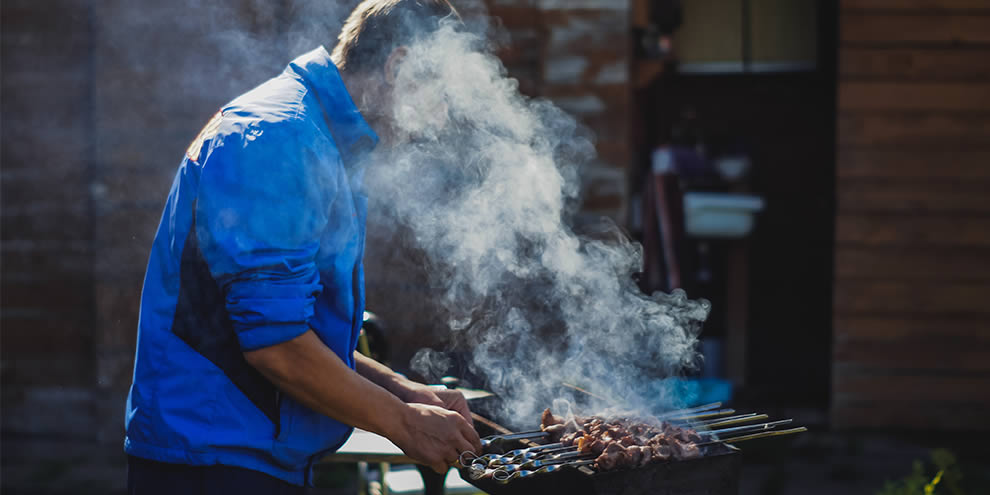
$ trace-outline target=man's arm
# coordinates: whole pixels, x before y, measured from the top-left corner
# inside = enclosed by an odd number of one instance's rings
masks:
[[[463,395],[458,391],[430,387],[410,380],[397,373],[380,363],[355,351],[354,356],[357,372],[371,381],[381,386],[406,403],[418,403],[438,406],[459,413],[469,424],[473,424],[470,409]]]
[[[465,451],[480,451],[480,442],[474,429],[459,413],[432,405],[404,402],[388,391],[352,370],[310,330],[291,340],[275,345],[244,353],[246,360],[285,393],[313,410],[347,424],[380,434],[390,439],[408,455],[442,473]]]

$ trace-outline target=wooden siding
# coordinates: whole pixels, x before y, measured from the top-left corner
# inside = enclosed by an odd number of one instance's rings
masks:
[[[845,0],[841,1],[839,61],[837,203],[832,391],[832,421],[836,428],[878,427],[882,428],[986,430],[990,425],[981,419],[990,415],[990,3],[985,0]]]

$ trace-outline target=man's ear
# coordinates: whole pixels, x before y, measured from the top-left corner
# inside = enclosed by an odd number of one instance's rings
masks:
[[[399,67],[408,54],[408,49],[404,46],[399,46],[393,50],[386,61],[384,68],[384,75],[386,83],[390,85],[394,85],[398,75],[398,71]]]

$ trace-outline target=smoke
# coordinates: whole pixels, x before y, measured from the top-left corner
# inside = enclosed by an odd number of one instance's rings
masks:
[[[485,385],[504,398],[509,417],[534,418],[560,394],[561,382],[571,382],[611,397],[625,408],[651,412],[677,404],[662,378],[674,376],[697,363],[696,337],[710,310],[707,301],[690,301],[682,291],[644,295],[632,280],[642,263],[641,247],[627,239],[615,225],[604,223],[591,235],[578,236],[567,224],[579,199],[579,168],[595,154],[591,138],[573,119],[547,101],[523,97],[492,50],[486,30],[465,30],[451,24],[414,44],[397,74],[395,115],[399,133],[411,137],[405,144],[380,149],[367,169],[365,181],[372,202],[371,229],[385,234],[369,236],[369,257],[387,261],[407,260],[401,274],[414,270],[421,278],[410,286],[428,292],[432,304],[418,309],[424,322],[440,325],[447,334],[445,352],[467,355],[471,371],[485,379]],[[413,369],[432,379],[449,367],[447,355],[426,349],[413,357]],[[383,268],[369,260],[368,272]]]
[[[683,293],[642,295],[630,277],[641,267],[641,251],[611,224],[580,237],[567,225],[580,202],[579,169],[595,154],[591,137],[570,117],[547,101],[524,98],[492,51],[491,39],[502,35],[483,24],[467,31],[448,26],[413,46],[399,73],[396,116],[403,132],[413,137],[406,145],[380,150],[367,171],[366,184],[373,203],[369,236],[369,280],[386,281],[368,291],[382,290],[416,322],[417,336],[429,325],[442,331],[445,353],[428,350],[418,353],[412,364],[422,374],[435,379],[451,366],[453,355],[468,355],[472,371],[485,378],[485,385],[506,398],[510,416],[530,417],[559,396],[560,382],[572,382],[612,398],[629,407],[652,411],[676,402],[660,379],[675,375],[696,361],[696,334],[708,311],[707,303],[689,301]],[[290,59],[323,43],[330,50],[342,21],[358,1],[311,0],[223,2],[183,0],[176,2],[119,2],[94,4],[99,49],[96,58],[98,114],[113,112],[114,120],[145,131],[128,137],[145,155],[133,160],[167,189],[175,161],[197,129],[225,101],[278,73]],[[136,94],[131,105],[111,105],[109,96],[123,92]]]

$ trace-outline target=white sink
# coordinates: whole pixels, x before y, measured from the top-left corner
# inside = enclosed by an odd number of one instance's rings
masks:
[[[689,192],[684,194],[685,227],[688,235],[696,237],[737,238],[746,237],[752,230],[755,220],[754,215],[764,208],[764,200],[758,196],[739,194],[698,192]]]

